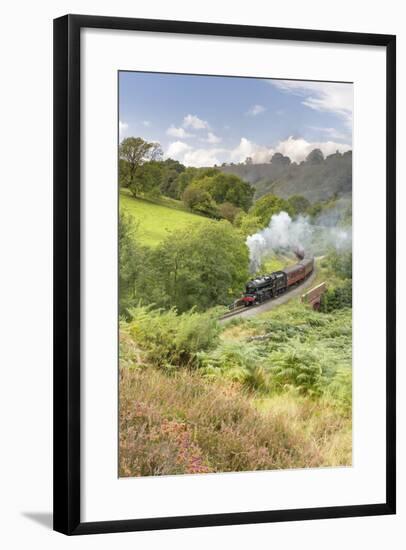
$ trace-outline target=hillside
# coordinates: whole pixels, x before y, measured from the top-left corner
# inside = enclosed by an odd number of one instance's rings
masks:
[[[193,224],[200,222],[209,223],[213,223],[210,219],[191,213],[184,208],[181,202],[162,197],[155,200],[148,200],[139,198],[135,199],[124,190],[120,194],[120,207],[132,215],[139,226],[139,235],[144,245],[151,246],[156,246],[169,234]]]
[[[249,164],[227,165],[220,168],[223,172],[234,174],[255,186],[255,200],[268,193],[273,193],[283,198],[288,198],[293,195],[302,195],[312,202],[324,201],[334,196],[341,196],[348,197],[352,190],[352,151],[331,155],[324,159],[312,159],[299,164],[291,163],[287,156],[265,164]]]

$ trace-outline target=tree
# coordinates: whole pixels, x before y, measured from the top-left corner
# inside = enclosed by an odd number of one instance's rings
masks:
[[[293,195],[287,199],[287,201],[291,206],[293,209],[295,214],[301,214],[306,212],[307,210],[311,205],[310,201],[304,197],[300,195]]]
[[[242,212],[241,208],[240,208],[229,202],[224,202],[218,206],[218,211],[221,217],[227,220],[231,223],[234,223],[234,221],[237,215],[241,212]]]
[[[245,210],[248,210],[252,203],[252,199],[255,191],[251,185],[234,174],[222,173],[217,170],[214,172],[208,170],[201,171],[192,181],[190,186],[204,190],[208,192],[212,198],[217,204],[221,204],[227,202],[231,203],[236,206]]]
[[[249,212],[250,215],[259,218],[264,227],[268,225],[272,216],[282,211],[287,212],[290,216],[294,215],[294,211],[292,207],[287,200],[283,199],[272,194],[267,194],[260,198],[251,208]]]
[[[160,163],[162,172],[161,175],[160,191],[163,195],[168,196],[172,198],[178,198],[177,191],[178,183],[178,179],[179,175],[185,171],[185,166],[178,161],[169,158]]]
[[[250,214],[244,212],[240,212],[236,217],[234,221],[234,225],[239,228],[239,230],[245,238],[256,233],[263,228],[263,224],[258,216],[254,216]]]
[[[312,150],[306,158],[306,163],[311,164],[321,164],[324,160],[324,156],[321,150],[317,148],[313,150]]]
[[[148,278],[144,284],[145,292],[156,304],[167,308],[175,306],[180,313],[195,307],[201,311],[216,305],[230,303],[234,297],[240,293],[248,277],[248,250],[242,237],[227,220],[213,222],[197,224],[170,235],[154,250],[150,268],[148,270]]]
[[[276,165],[285,166],[289,166],[291,163],[291,159],[287,156],[285,156],[279,152],[277,152],[272,156],[271,160],[271,164]]]
[[[148,142],[139,137],[127,137],[120,143],[119,152],[120,159],[127,163],[126,169],[122,169],[124,164],[120,163],[120,170],[124,170],[120,175],[120,183],[126,187],[133,187],[132,191],[135,197],[143,189],[138,189],[135,177],[138,168],[147,160],[158,160],[162,155],[162,151],[158,143]],[[138,185],[141,180],[138,178]]]
[[[185,190],[192,181],[194,179],[199,175],[199,169],[194,167],[187,167],[183,172],[178,175],[176,182],[176,194],[175,198],[181,199],[183,194]]]
[[[159,195],[162,181],[163,173],[161,162],[153,161],[149,161],[139,166],[135,173],[133,181],[129,188],[135,198],[141,192],[148,195]]]
[[[135,303],[137,281],[141,275],[142,266],[144,265],[143,250],[138,244],[137,239],[137,232],[138,228],[129,214],[120,210],[119,217],[118,234],[119,270],[119,305],[120,315],[126,315],[127,309]]]
[[[213,200],[211,196],[206,190],[190,185],[186,189],[182,196],[182,200],[187,206],[193,210],[197,211],[210,216],[217,216],[218,214],[216,204]]]
[[[323,209],[323,204],[320,202],[316,202],[308,207],[307,212],[307,213],[310,217],[314,219],[321,214],[321,213]]]

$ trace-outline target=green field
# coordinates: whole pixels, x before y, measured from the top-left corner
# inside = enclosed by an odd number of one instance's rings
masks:
[[[124,191],[120,192],[120,207],[133,216],[135,221],[139,224],[139,234],[143,244],[149,246],[156,246],[169,234],[175,232],[195,223],[214,223],[213,221],[202,216],[197,215],[185,210],[181,202],[170,199],[161,198],[156,200],[149,200],[139,198],[135,199]]]

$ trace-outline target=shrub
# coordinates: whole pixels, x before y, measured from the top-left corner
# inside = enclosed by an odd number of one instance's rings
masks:
[[[321,301],[320,310],[324,312],[331,312],[338,309],[348,308],[352,308],[352,280],[347,280],[342,284],[333,288],[327,290],[322,296]]]
[[[216,349],[209,353],[203,353],[199,354],[200,365],[204,374],[209,377],[224,377],[241,383],[249,389],[264,391],[269,390],[268,376],[263,364],[264,362],[256,345],[243,342],[222,342]]]
[[[154,310],[149,307],[139,307],[130,309],[131,320],[125,329],[145,353],[147,361],[162,368],[173,369],[180,367],[194,367],[197,363],[197,354],[202,351],[206,351],[213,348],[218,342],[218,336],[220,329],[214,312],[201,314],[194,311],[178,315],[174,308],[168,311]]]
[[[308,349],[303,350],[303,346],[293,346],[288,349],[283,351],[272,353],[269,359],[270,363],[270,369],[273,385],[278,391],[293,388],[300,393],[312,396],[321,396],[325,385],[325,381],[320,361],[314,352]]]
[[[225,202],[225,203],[219,205],[218,209],[219,215],[223,218],[227,220],[231,223],[234,223],[234,221],[237,215],[241,212],[242,212],[241,208],[238,207],[229,202]]]

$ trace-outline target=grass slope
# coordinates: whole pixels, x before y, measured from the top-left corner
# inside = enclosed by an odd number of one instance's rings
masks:
[[[189,212],[184,209],[181,202],[169,199],[164,199],[148,200],[139,198],[135,199],[125,192],[123,190],[120,194],[120,208],[122,208],[134,217],[135,221],[139,223],[139,234],[142,240],[142,244],[149,246],[156,246],[169,234],[185,228],[189,225],[201,222],[206,223],[213,223],[212,220]]]

